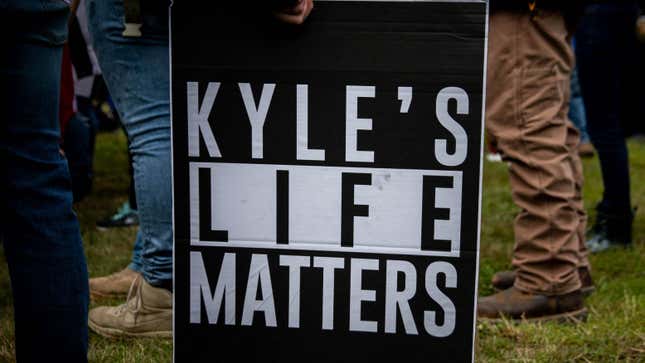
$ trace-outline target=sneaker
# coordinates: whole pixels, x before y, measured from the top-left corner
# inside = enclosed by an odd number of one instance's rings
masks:
[[[132,284],[125,303],[115,307],[100,306],[90,310],[88,321],[89,328],[101,336],[110,337],[149,337],[172,338],[172,293],[165,289],[152,286],[142,278],[137,278]]]
[[[593,253],[598,253],[616,247],[629,247],[632,243],[632,227],[635,211],[635,209],[626,214],[619,215],[606,213],[598,209],[595,223],[590,232],[590,236],[586,243],[588,249]]]
[[[632,245],[629,243],[625,243],[614,241],[600,235],[595,235],[586,242],[587,247],[591,253],[597,253],[606,251],[610,249],[619,248],[627,248]]]
[[[96,222],[96,224],[98,229],[101,230],[117,227],[127,227],[139,225],[138,212],[131,208],[129,202],[127,201],[122,204],[115,214],[102,220]]]
[[[490,320],[494,321],[506,318],[531,322],[543,322],[547,321],[570,322],[576,322],[585,320],[588,313],[584,305],[584,300],[582,294],[579,290],[566,294],[561,295],[549,296],[524,292],[513,287],[507,289],[490,296],[479,299],[477,306],[478,319],[483,320]]]
[[[507,289],[513,286],[516,276],[516,271],[509,271],[500,271],[493,275],[491,282],[496,292],[502,291]],[[580,290],[584,297],[588,297],[590,295],[595,291],[595,287],[588,267],[580,267],[578,270],[580,281],[581,279],[582,286]]]
[[[113,274],[107,276],[92,278],[89,281],[90,295],[92,299],[113,298],[121,298],[126,297],[132,284],[137,278],[141,276],[140,273],[126,267],[122,270]]]

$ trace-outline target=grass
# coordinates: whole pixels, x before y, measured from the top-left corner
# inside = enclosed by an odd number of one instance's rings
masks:
[[[477,362],[645,362],[645,212],[636,215],[634,230],[634,248],[629,250],[615,250],[591,257],[597,292],[586,301],[590,311],[588,322],[579,325],[492,323],[478,323]],[[91,277],[115,272],[128,264],[136,230],[132,228],[98,232],[94,226],[96,221],[113,211],[128,197],[127,157],[124,135],[120,132],[99,134],[95,164],[95,181],[93,194],[75,206],[80,220]],[[491,294],[490,279],[495,271],[508,268],[513,245],[512,226],[517,209],[511,200],[505,163],[485,163],[480,275],[480,295]],[[172,355],[171,341],[145,339],[123,340],[110,340],[91,333],[89,360],[95,362],[170,362]],[[0,362],[14,362],[12,303],[8,274],[3,254],[0,255]],[[633,202],[645,209],[645,185],[639,182],[645,179],[645,141],[630,141]],[[593,205],[599,200],[602,188],[598,163],[596,158],[585,160],[586,183],[584,193],[587,208],[593,215]],[[107,301],[109,305],[119,301]]]
[[[645,186],[639,182],[645,179],[645,140],[633,140],[629,142],[632,189],[632,203],[641,206],[641,213],[637,214],[634,223],[634,248],[627,250],[614,250],[590,256],[596,291],[586,302],[590,313],[587,323],[575,325],[544,324],[478,323],[477,362],[645,362],[645,250],[645,216],[642,211],[645,204]],[[491,294],[490,278],[496,270],[509,268],[509,257],[512,252],[512,230],[513,220],[518,209],[513,205],[509,190],[506,164],[485,162],[484,173],[484,186],[479,295]],[[601,197],[602,191],[601,175],[597,158],[584,160],[585,179],[584,194],[585,204],[592,222],[594,216],[593,207]]]

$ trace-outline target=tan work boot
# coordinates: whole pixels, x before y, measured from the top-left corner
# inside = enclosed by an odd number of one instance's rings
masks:
[[[549,296],[537,294],[526,293],[514,287],[512,287],[495,294],[479,299],[477,306],[478,319],[483,320],[496,320],[505,317],[511,319],[520,319],[528,321],[558,321],[563,322],[584,320],[587,315],[587,309],[583,306],[584,298],[579,290],[563,295]]]
[[[493,275],[491,282],[494,288],[497,292],[508,289],[513,286],[516,276],[516,271],[509,271],[500,271]],[[578,270],[579,276],[582,286],[580,291],[584,297],[588,297],[590,295],[595,291],[595,287],[589,270],[587,267],[580,267]]]
[[[137,337],[153,337],[172,338],[172,293],[165,289],[152,286],[142,278],[138,278],[132,284],[127,300],[124,304],[114,307],[103,306],[92,309],[89,313],[89,326],[94,332],[107,337],[120,337],[124,336]]]
[[[127,267],[122,270],[111,275],[89,279],[89,283],[90,295],[92,299],[111,298],[122,298],[126,297],[133,281],[141,274]]]

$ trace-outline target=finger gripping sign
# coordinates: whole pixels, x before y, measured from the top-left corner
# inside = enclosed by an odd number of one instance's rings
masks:
[[[174,350],[176,362],[362,362],[379,361],[424,362],[472,362],[473,352],[479,230],[484,73],[487,6],[483,1],[316,1],[314,10],[303,26],[279,24],[265,6],[254,10],[252,4],[234,11],[224,5],[175,2],[171,9],[171,48],[174,222],[175,241]]]

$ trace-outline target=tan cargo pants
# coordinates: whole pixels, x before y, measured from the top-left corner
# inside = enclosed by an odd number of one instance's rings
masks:
[[[512,264],[518,271],[515,287],[523,291],[548,295],[560,295],[579,289],[581,285],[576,268],[588,265],[584,236],[586,225],[586,216],[581,195],[583,179],[582,167],[577,151],[580,135],[567,117],[569,100],[569,83],[574,60],[569,34],[562,16],[559,12],[538,11],[534,16],[510,12],[495,12],[490,15],[487,79],[487,96],[486,125],[488,133],[510,166],[510,183],[514,202],[521,210],[514,223],[515,243]]]

